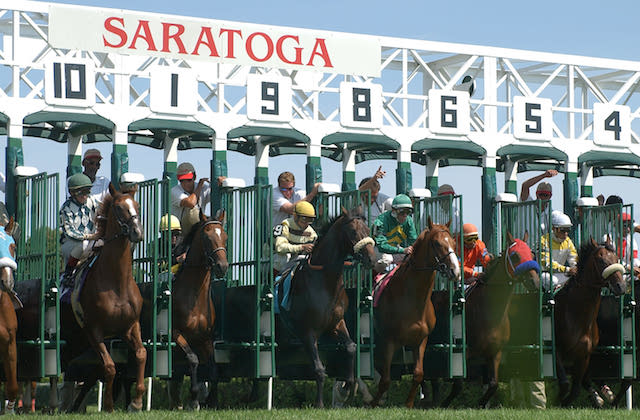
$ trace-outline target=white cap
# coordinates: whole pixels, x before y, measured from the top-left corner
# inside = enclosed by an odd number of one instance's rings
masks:
[[[558,210],[554,210],[551,215],[552,221],[552,226],[555,227],[571,227],[572,223],[569,217],[569,216]]]
[[[410,197],[419,198],[430,198],[431,196],[431,192],[429,189],[423,188],[411,188],[413,189],[409,190],[408,194]]]
[[[127,172],[121,175],[120,179],[120,183],[127,184],[131,184],[140,183],[145,181],[144,175],[139,173],[135,173]]]

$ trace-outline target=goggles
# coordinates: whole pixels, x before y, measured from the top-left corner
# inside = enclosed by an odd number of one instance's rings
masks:
[[[557,227],[554,229],[557,229],[559,232],[568,233],[572,230],[568,227]]]
[[[472,243],[478,240],[478,236],[472,235],[474,236],[468,236],[463,239],[465,243]]]
[[[400,215],[405,215],[407,216],[412,214],[412,210],[410,209],[399,209],[401,210],[397,210],[397,214]]]
[[[315,219],[314,217],[306,216],[302,216],[300,215],[298,216],[300,220],[305,222],[310,223],[314,221]]]

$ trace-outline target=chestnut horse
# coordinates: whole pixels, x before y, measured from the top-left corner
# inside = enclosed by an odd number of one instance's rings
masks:
[[[371,404],[377,406],[384,393],[388,390],[391,379],[391,365],[394,352],[402,346],[412,347],[414,362],[413,382],[405,404],[409,408],[413,407],[416,392],[423,379],[423,359],[428,336],[435,326],[436,319],[431,297],[435,279],[438,272],[452,280],[460,278],[460,266],[454,250],[456,245],[449,231],[449,222],[445,225],[433,224],[429,216],[428,228],[423,231],[413,245],[413,253],[398,268],[379,298],[375,312],[375,338],[376,348],[375,367],[381,376],[376,395]]]
[[[529,233],[525,233],[523,240],[515,239],[507,232],[508,245],[504,253],[490,262],[486,271],[479,276],[475,284],[468,292],[466,298],[466,322],[465,329],[468,348],[466,356],[471,360],[479,360],[486,365],[488,387],[479,400],[479,406],[484,409],[498,388],[498,372],[501,360],[503,347],[510,340],[510,320],[508,315],[514,289],[516,284],[522,282],[527,289],[534,290],[535,284],[539,284],[539,274],[540,268],[537,262],[533,260],[532,252],[526,243]],[[456,379],[449,395],[441,405],[447,407],[451,402],[462,390],[462,379]]]
[[[180,248],[188,249],[185,260],[172,283],[173,310],[172,317],[172,337],[184,353],[189,364],[191,383],[191,396],[193,408],[198,409],[198,381],[197,370],[199,364],[207,364],[211,372],[215,367],[213,341],[213,330],[215,318],[215,310],[210,291],[211,277],[212,271],[216,279],[225,277],[228,267],[226,247],[227,237],[223,224],[225,215],[223,211],[216,219],[208,220],[201,215],[201,221],[193,227],[182,242]],[[179,401],[179,387],[174,386],[182,379],[176,380],[175,368],[169,395],[173,406]],[[212,385],[207,401],[209,408],[215,406],[215,385]],[[215,380],[210,373],[210,380]]]
[[[109,190],[111,195],[105,198],[98,218],[99,232],[104,241],[104,245],[96,261],[89,270],[78,299],[83,312],[82,328],[91,346],[98,354],[104,369],[105,386],[104,401],[104,409],[109,412],[113,411],[113,384],[116,373],[116,366],[104,343],[105,338],[119,337],[128,343],[135,355],[136,369],[136,386],[135,397],[129,406],[129,410],[140,410],[142,406],[142,396],[145,390],[144,375],[146,352],[141,340],[140,315],[142,307],[142,298],[132,274],[132,253],[131,244],[141,241],[143,237],[142,228],[139,218],[139,204],[134,200],[133,192],[125,193],[118,192],[110,183]],[[77,407],[79,403],[78,398],[73,406]]]
[[[17,376],[17,354],[16,343],[17,319],[13,299],[12,299],[14,280],[14,271],[18,267],[15,260],[16,252],[16,246],[14,240],[11,235],[14,227],[14,221],[12,217],[6,227],[0,227],[0,359],[2,360],[6,379],[6,399],[8,400],[5,413],[15,413],[14,407],[18,391]]]
[[[599,332],[597,321],[601,298],[601,289],[607,286],[614,295],[621,296],[626,292],[626,284],[622,275],[624,268],[618,262],[618,256],[610,244],[598,244],[592,239],[580,247],[578,259],[578,273],[570,278],[555,296],[555,305],[556,369],[560,388],[559,392],[562,406],[569,406],[579,394],[581,384],[589,393],[595,404],[600,405],[601,400],[587,373],[591,355],[599,341]],[[573,375],[570,392],[567,373]]]
[[[295,275],[295,280],[292,284],[290,294],[291,310],[280,309],[280,320],[290,327],[293,333],[303,341],[304,348],[312,358],[317,386],[316,407],[323,408],[323,386],[325,378],[325,368],[318,354],[318,338],[326,332],[335,336],[345,345],[348,359],[347,385],[350,395],[353,395],[356,345],[350,337],[344,318],[348,305],[348,299],[343,282],[344,260],[351,254],[367,268],[371,268],[375,260],[375,255],[373,247],[374,241],[369,236],[369,229],[362,214],[362,208],[358,208],[349,212],[343,208],[340,215],[323,229],[307,263],[303,263]]]

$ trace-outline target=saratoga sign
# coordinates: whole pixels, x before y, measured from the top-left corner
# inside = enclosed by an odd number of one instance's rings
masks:
[[[300,70],[307,70],[378,77],[381,71],[381,55],[379,42],[373,37],[291,28],[153,14],[111,9],[57,5],[51,5],[49,15],[49,43],[56,48],[106,52],[127,55],[161,56],[166,58],[209,60],[225,63]]]

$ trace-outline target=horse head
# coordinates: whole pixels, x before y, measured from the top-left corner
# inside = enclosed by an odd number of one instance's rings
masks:
[[[227,234],[224,229],[225,211],[220,211],[215,219],[209,220],[201,213],[202,228],[201,230],[203,251],[207,261],[207,264],[217,278],[224,277],[228,269],[227,253],[226,248],[227,238]]]
[[[457,255],[455,253],[455,242],[449,231],[450,221],[446,224],[434,224],[430,216],[427,219],[428,225],[427,229],[423,231],[413,247],[412,259],[416,261],[422,261],[426,262],[428,268],[433,269],[451,280],[460,279],[460,267]]]
[[[8,223],[5,227],[0,227],[0,283],[3,290],[13,290],[14,282],[14,272],[17,268],[17,264],[15,259],[16,255],[16,247],[14,239],[11,235],[15,226],[13,217],[11,217]]]
[[[141,222],[139,218],[139,205],[134,198],[133,191],[122,193],[118,191],[110,183],[109,189],[112,199],[111,207],[117,223],[119,227],[119,231],[118,235],[128,238],[133,243],[140,242],[143,238],[143,232]]]
[[[624,267],[618,261],[618,257],[613,247],[609,242],[599,245],[591,237],[590,242],[594,250],[591,254],[590,263],[592,267],[586,271],[600,274],[601,281],[596,283],[603,287],[607,287],[617,296],[623,295],[626,291],[626,283],[623,277]],[[589,265],[589,262],[584,263]]]
[[[342,214],[339,220],[339,229],[346,244],[355,259],[363,264],[365,268],[370,269],[373,265],[375,261],[375,253],[374,249],[375,241],[369,235],[370,231],[365,221],[362,207],[359,206],[349,212],[342,206]]]
[[[505,265],[506,271],[510,278],[522,282],[525,287],[530,291],[537,290],[537,286],[540,282],[539,274],[541,268],[534,258],[531,250],[527,243],[529,236],[527,231],[521,240],[513,237],[509,231],[507,233],[508,246],[504,253]]]

